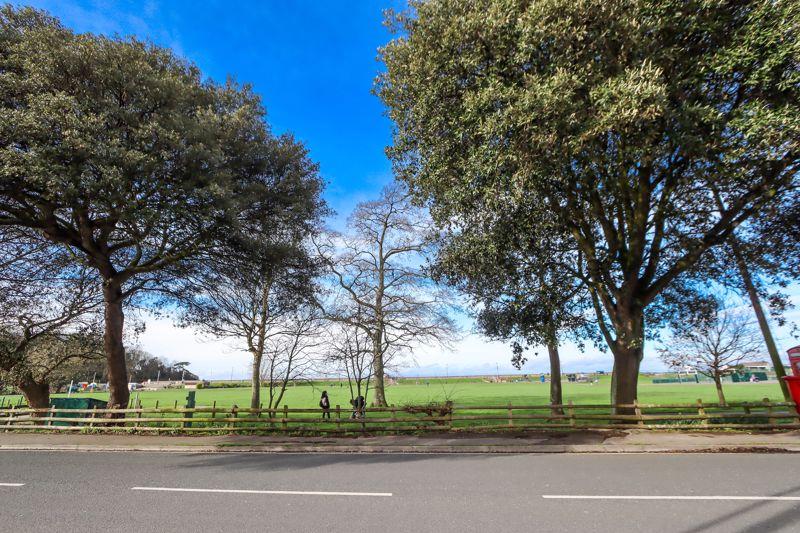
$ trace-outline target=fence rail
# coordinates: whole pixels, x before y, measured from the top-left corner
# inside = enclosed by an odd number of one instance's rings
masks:
[[[0,429],[7,431],[34,430],[115,432],[258,433],[285,432],[345,433],[462,431],[466,430],[603,429],[658,429],[701,430],[732,429],[783,430],[800,429],[800,415],[794,403],[772,402],[765,399],[761,402],[734,403],[723,405],[698,401],[693,404],[645,404],[641,403],[612,405],[594,404],[578,405],[571,402],[563,405],[498,405],[460,406],[449,403],[426,405],[367,408],[361,414],[337,405],[330,410],[330,418],[324,418],[322,409],[275,407],[268,409],[254,409],[235,406],[228,408],[214,406],[112,409],[35,409],[15,406],[0,410]]]

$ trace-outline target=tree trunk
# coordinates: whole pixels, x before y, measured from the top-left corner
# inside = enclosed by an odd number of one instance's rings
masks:
[[[787,383],[783,378],[786,374],[784,367],[768,322],[761,304],[759,296],[746,263],[739,250],[735,238],[731,238],[730,243],[744,287],[747,293],[758,322],[767,350],[769,354],[780,386],[785,400],[791,402],[791,396],[789,392]]]
[[[32,376],[28,375],[19,380],[16,385],[22,392],[30,408],[43,409],[49,408],[50,404],[49,387],[49,383],[45,382],[37,382]],[[43,416],[40,412],[33,416]]]
[[[261,384],[260,373],[263,353],[253,352],[253,362],[251,382],[251,398],[250,407],[257,410],[260,406],[260,390]]]
[[[638,397],[638,383],[639,369],[642,356],[642,347],[635,347],[633,348],[617,348],[614,352],[614,374],[612,394],[612,402],[614,405],[623,404],[633,404]],[[617,414],[634,414],[634,407],[625,407],[613,410]]]
[[[386,401],[385,394],[384,381],[385,377],[384,372],[384,365],[382,349],[382,332],[379,328],[378,331],[373,337],[373,369],[375,406],[380,407],[384,407],[388,405]]]
[[[718,396],[718,400],[720,405],[725,406],[727,405],[723,391],[721,380],[721,378],[717,373],[712,376],[715,383],[716,389]]]
[[[785,401],[791,401],[791,396],[786,382],[783,378],[786,373],[764,312],[747,264],[739,248],[735,233],[732,233],[728,240],[744,287],[750,300],[775,371]],[[720,210],[723,211],[725,207],[719,193],[714,189],[715,199]]]
[[[550,405],[563,405],[560,362],[559,352],[557,343],[552,342],[547,345],[550,365]],[[563,414],[563,408],[552,408],[552,414],[559,415]]]
[[[270,297],[272,278],[270,275],[264,281],[262,289],[262,296],[259,313],[259,322],[257,344],[251,350],[253,357],[253,364],[251,384],[251,402],[250,407],[257,410],[260,406],[260,389],[261,383],[260,374],[264,351],[267,332],[268,320],[270,312]],[[274,393],[273,395],[274,364],[270,364],[270,398],[269,407],[272,408]]]
[[[128,378],[125,357],[125,352],[123,336],[124,326],[123,300],[121,287],[118,283],[107,280],[104,285],[103,293],[104,297],[104,317],[105,321],[104,338],[104,350],[107,364],[109,391],[110,391],[108,409],[122,409],[127,408],[129,399]]]
[[[644,337],[644,317],[643,310],[636,310],[630,310],[617,320],[621,326],[621,331],[617,331],[618,336],[617,340],[611,348],[614,356],[614,367],[612,379],[612,405],[624,404],[631,405],[638,399],[638,381],[640,364],[643,357]],[[632,407],[614,409],[615,414],[634,414],[636,410]]]

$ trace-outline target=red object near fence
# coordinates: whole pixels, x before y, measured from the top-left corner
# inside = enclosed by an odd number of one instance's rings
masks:
[[[793,376],[787,376],[783,378],[787,383],[789,390],[798,413],[800,413],[800,345],[787,350],[790,364]]]
[[[800,377],[800,346],[795,346],[795,347],[788,349],[787,352],[792,373],[796,377]]]
[[[798,413],[800,413],[800,377],[796,376],[787,376],[783,378],[787,383],[789,390]]]

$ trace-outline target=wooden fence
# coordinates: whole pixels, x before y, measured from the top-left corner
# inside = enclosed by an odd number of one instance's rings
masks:
[[[101,432],[250,433],[288,432],[293,433],[352,433],[526,430],[633,429],[707,430],[730,429],[766,431],[800,429],[800,415],[793,403],[775,403],[765,399],[761,402],[734,403],[726,405],[697,403],[660,405],[638,403],[613,406],[607,405],[577,405],[570,402],[560,406],[540,405],[497,405],[461,406],[449,404],[367,408],[362,415],[336,405],[330,412],[330,418],[323,418],[321,409],[291,409],[287,406],[270,409],[207,407],[138,408],[111,410],[105,409],[36,409],[12,407],[0,410],[0,430],[37,430]]]

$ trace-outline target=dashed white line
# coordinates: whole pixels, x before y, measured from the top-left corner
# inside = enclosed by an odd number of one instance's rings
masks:
[[[154,487],[132,487],[131,490],[144,491],[179,492],[210,493],[252,494],[281,495],[304,495],[327,496],[350,496],[373,497],[391,497],[393,493],[361,492],[316,491],[267,490],[231,489],[212,489],[190,488]]]
[[[724,496],[720,495],[698,496],[691,496],[669,495],[660,496],[650,495],[541,495],[545,499],[591,500],[689,500],[750,501],[800,501],[800,496]]]
[[[25,485],[24,483],[0,483],[0,487],[21,487]]]

